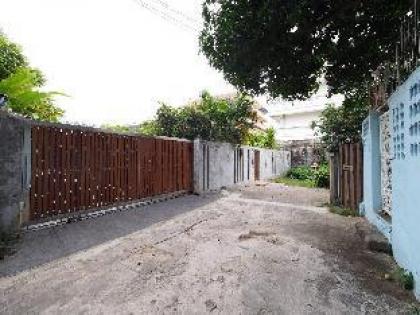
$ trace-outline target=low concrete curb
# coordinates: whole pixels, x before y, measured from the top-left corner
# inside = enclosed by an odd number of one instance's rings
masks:
[[[107,208],[98,209],[89,211],[78,212],[63,216],[54,220],[50,220],[43,222],[31,224],[22,227],[22,231],[25,232],[36,231],[46,229],[89,219],[100,217],[105,215],[112,214],[129,210],[135,210],[141,207],[177,198],[189,194],[189,192],[185,191],[181,191],[168,194],[156,196],[151,198],[148,198],[120,205]]]

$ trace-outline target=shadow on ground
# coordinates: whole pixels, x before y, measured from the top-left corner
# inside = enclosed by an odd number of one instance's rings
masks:
[[[170,220],[177,216],[197,209],[220,198],[220,194],[213,194],[205,196],[199,196],[191,195],[151,205],[138,207],[134,209],[122,212],[118,212],[100,217],[59,226],[37,231],[30,231],[23,233],[21,240],[17,245],[15,254],[6,258],[0,262],[0,277],[9,276],[44,264],[75,253],[130,234],[148,227],[154,224]]]

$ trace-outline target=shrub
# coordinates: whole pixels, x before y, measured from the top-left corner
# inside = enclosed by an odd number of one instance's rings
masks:
[[[300,166],[292,168],[288,171],[288,172],[286,176],[289,178],[301,180],[312,180],[313,178],[313,169],[307,166]]]
[[[274,128],[270,128],[265,131],[258,130],[254,130],[250,131],[246,138],[244,142],[247,145],[254,147],[259,147],[264,148],[275,149],[276,147],[275,132]]]
[[[325,188],[329,188],[329,168],[328,164],[324,164],[316,168],[312,168],[308,166],[300,166],[290,169],[286,175],[287,178],[303,181],[308,182],[306,183],[311,183],[313,187]]]
[[[393,272],[391,276],[391,280],[392,279],[398,283],[403,288],[410,291],[414,289],[414,282],[413,273],[409,272],[403,268],[399,267],[397,267]]]
[[[325,165],[321,165],[318,169],[317,168],[314,172],[313,176],[315,184],[316,187],[325,188],[329,188],[330,182],[330,176],[329,169],[328,165],[324,164]]]

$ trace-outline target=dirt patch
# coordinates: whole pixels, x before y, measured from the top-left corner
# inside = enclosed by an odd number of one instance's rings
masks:
[[[261,231],[250,230],[248,233],[242,234],[239,235],[238,239],[240,242],[249,240],[254,239],[261,239],[273,245],[281,245],[285,244],[285,241],[276,234],[271,232]]]
[[[272,235],[274,233],[269,232],[255,231],[252,230],[245,234],[242,234],[237,238],[241,241],[252,239],[252,238],[265,237]]]

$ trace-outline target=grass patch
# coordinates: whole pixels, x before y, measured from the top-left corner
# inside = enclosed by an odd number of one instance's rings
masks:
[[[398,267],[390,274],[389,279],[390,280],[397,282],[403,289],[408,290],[410,291],[414,289],[414,278],[412,273],[403,268],[399,267]]]
[[[326,163],[317,167],[301,166],[294,167],[289,170],[285,176],[277,179],[273,182],[284,184],[290,186],[294,186],[310,188],[329,188],[329,167]]]
[[[296,179],[285,177],[281,177],[274,180],[275,183],[279,183],[284,184],[288,186],[301,187],[311,188],[315,188],[315,184],[314,182],[310,180],[306,180]]]
[[[358,217],[359,215],[359,213],[358,212],[351,209],[345,208],[338,206],[332,205],[328,205],[329,211],[332,213],[344,216],[351,217]]]

